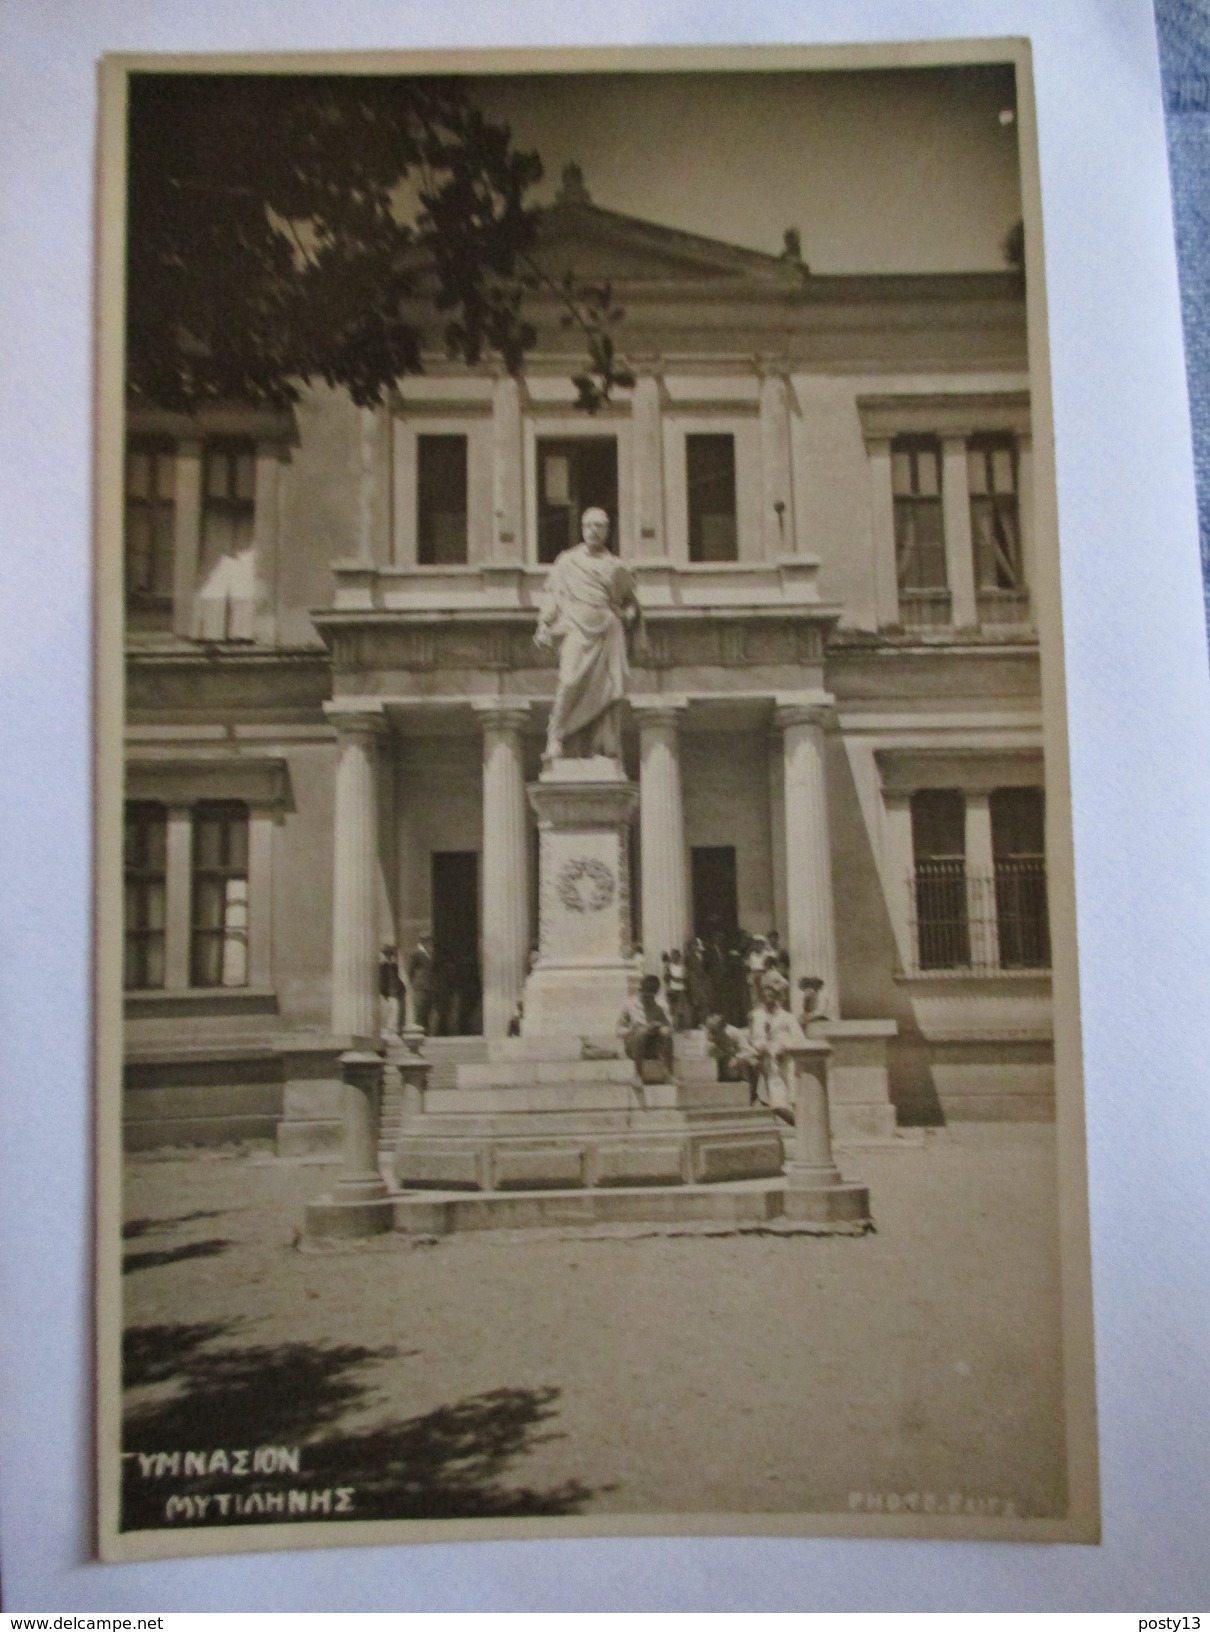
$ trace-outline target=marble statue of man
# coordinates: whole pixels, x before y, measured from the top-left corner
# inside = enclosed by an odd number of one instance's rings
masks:
[[[549,721],[545,758],[548,763],[566,756],[601,754],[621,760],[620,704],[624,695],[627,672],[626,633],[640,618],[634,580],[628,569],[608,550],[609,520],[603,509],[589,508],[581,520],[582,542],[558,555],[548,575],[534,643],[543,648],[560,645],[557,689]]]

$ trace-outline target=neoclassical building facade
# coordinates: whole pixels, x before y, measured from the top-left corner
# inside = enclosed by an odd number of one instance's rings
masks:
[[[127,721],[125,974],[128,1142],[136,1146],[274,1136],[284,1152],[322,1148],[335,1126],[332,1095],[338,1049],[379,1032],[379,952],[432,935],[442,972],[433,1057],[472,1057],[476,1036],[502,1036],[520,998],[537,922],[536,836],[524,789],[536,777],[555,668],[532,639],[545,572],[591,503],[609,512],[613,546],[636,575],[647,640],[633,655],[624,760],[640,791],[629,864],[634,940],[646,965],[710,929],[777,930],[796,975],[818,973],[834,1042],[841,1136],[887,1137],[899,1123],[962,1117],[1048,1117],[1052,1108],[1050,974],[1038,644],[1034,625],[1031,421],[1024,292],[1016,274],[813,276],[792,253],[762,256],[598,208],[573,173],[543,222],[541,255],[550,272],[609,281],[625,315],[615,337],[636,378],[593,415],[576,408],[571,376],[583,363],[555,299],[535,302],[539,341],[520,377],[433,360],[377,411],[317,388],[287,416],[230,407],[187,419],[145,410],[129,415],[126,462]]]

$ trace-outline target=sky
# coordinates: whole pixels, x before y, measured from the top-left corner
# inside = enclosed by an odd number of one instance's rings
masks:
[[[1016,124],[1000,117],[1014,106],[1012,68],[1001,65],[871,72],[689,73],[502,76],[470,80],[468,88],[485,113],[510,124],[518,146],[539,151],[546,173],[538,197],[550,200],[567,161],[578,162],[594,203],[756,250],[780,253],[786,227],[799,227],[805,260],[819,273],[929,272],[1003,269],[1003,237],[1021,212]]]

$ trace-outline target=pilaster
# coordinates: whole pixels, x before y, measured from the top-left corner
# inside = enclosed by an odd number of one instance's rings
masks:
[[[492,401],[492,559],[499,563],[524,561],[525,520],[524,513],[524,458],[521,391],[520,382],[511,375],[501,373],[494,382]]]
[[[186,990],[191,983],[192,853],[192,806],[173,804],[167,810],[166,852],[165,989],[172,991]]]
[[[962,437],[945,437],[942,443],[943,460],[942,495],[947,577],[951,596],[952,624],[955,629],[974,629],[978,623],[971,524],[966,439]]]
[[[664,556],[667,552],[664,512],[663,439],[659,378],[651,365],[645,368],[639,364],[632,402],[634,438],[635,498],[635,529],[638,542],[636,554],[641,559]]]
[[[248,861],[249,883],[248,982],[252,988],[269,989],[272,985],[272,852],[275,821],[274,810],[263,806],[252,808],[249,813],[249,852]]]
[[[971,958],[976,968],[994,968],[998,963],[998,944],[994,882],[994,860],[989,791],[967,791],[965,803],[965,848]]]
[[[177,442],[175,478],[173,631],[177,636],[192,637],[194,633],[194,609],[200,548],[202,477],[202,442],[190,437]]]
[[[784,369],[771,361],[761,376],[759,404],[762,466],[762,526],[764,559],[771,560],[797,553],[791,458],[789,384]]]
[[[876,620],[878,627],[898,626],[902,622],[899,603],[894,514],[891,443],[890,437],[867,439],[869,482],[869,499],[874,563]]]

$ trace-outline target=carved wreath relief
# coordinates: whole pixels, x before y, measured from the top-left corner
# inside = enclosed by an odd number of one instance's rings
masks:
[[[613,873],[605,862],[595,858],[576,858],[567,862],[559,873],[556,886],[559,899],[567,910],[580,913],[603,910],[614,898],[616,886]]]

